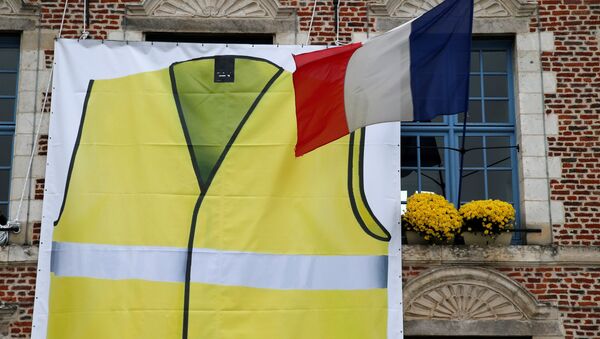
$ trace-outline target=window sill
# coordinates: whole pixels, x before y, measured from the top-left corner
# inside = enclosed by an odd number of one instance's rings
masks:
[[[403,265],[430,265],[465,264],[490,265],[494,266],[519,265],[529,266],[534,265],[559,265],[563,266],[574,265],[578,266],[587,265],[600,265],[600,248],[589,246],[547,246],[529,245],[507,246],[498,247],[488,246],[483,247],[460,245],[448,246],[426,245],[402,245]]]

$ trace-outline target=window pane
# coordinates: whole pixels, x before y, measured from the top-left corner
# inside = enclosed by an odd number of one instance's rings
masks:
[[[484,92],[486,97],[508,97],[508,86],[507,77],[502,75],[503,76],[484,76]]]
[[[497,199],[509,202],[512,202],[513,198],[512,193],[512,175],[511,171],[487,171],[488,179],[488,183],[489,199]]]
[[[14,106],[15,100],[13,99],[0,99],[0,122],[13,122],[14,120],[14,111],[15,107]]]
[[[443,170],[437,171],[431,171],[425,170],[421,172],[421,176],[422,184],[421,191],[432,192],[445,196],[446,184]]]
[[[12,149],[12,135],[0,135],[0,166],[10,166],[11,161]]]
[[[483,54],[483,72],[507,72],[507,67],[506,51],[484,51]]]
[[[417,137],[413,136],[402,136],[401,139],[401,167],[418,167],[417,160],[418,162],[417,153],[418,149],[417,148]]]
[[[14,96],[16,93],[16,74],[14,73],[0,73],[0,95]]]
[[[0,48],[0,70],[18,70],[19,54],[19,50],[16,48]]]
[[[470,87],[469,92],[469,96],[472,97],[480,97],[481,95],[480,81],[480,76],[470,76],[470,80],[469,85]]]
[[[402,191],[406,191],[407,192],[407,196],[409,197],[418,190],[417,171],[415,170],[403,170],[402,173],[401,183],[401,187]]]
[[[0,170],[0,201],[8,201],[9,199],[9,191],[8,187],[9,187],[10,174],[9,170]]]
[[[470,100],[469,103],[467,123],[481,123],[482,121],[482,112],[481,101],[479,100]],[[464,115],[459,113],[458,118],[458,122],[462,123],[464,119]]]
[[[517,160],[511,146],[515,144],[514,137],[514,125],[513,94],[511,90],[513,78],[511,70],[512,57],[509,46],[504,41],[497,44],[492,40],[483,44],[474,41],[470,57],[470,79],[468,112],[455,115],[436,118],[437,125],[427,122],[408,124],[402,124],[402,134],[414,136],[402,139],[402,189],[409,195],[417,191],[428,191],[440,194],[453,194],[449,197],[454,202],[459,183],[461,153],[451,150],[439,149],[443,146],[457,148],[462,146],[462,125],[467,119],[467,134],[464,147],[468,150],[464,155],[462,190],[461,201],[494,198],[508,201],[518,206],[518,192],[513,192],[514,177]],[[416,146],[420,146],[417,152],[407,149],[407,145]],[[432,152],[433,146],[437,146],[436,152]],[[483,149],[484,144],[488,149]]]
[[[477,51],[473,51],[475,52],[471,52],[470,69],[471,72],[478,72],[480,71],[480,67],[479,52]]]
[[[467,136],[465,142],[465,148],[467,151],[464,156],[464,167],[483,167],[483,150],[480,148],[483,146],[482,141],[482,137]],[[459,143],[458,147],[462,146],[462,137],[459,138]],[[474,148],[478,148],[480,149],[469,150]]]
[[[511,167],[511,157],[510,159],[511,152],[511,148],[505,148],[495,149],[491,147],[505,147],[510,146],[510,137],[486,137],[487,155],[487,167]]]
[[[509,122],[508,101],[506,100],[489,100],[485,102],[485,107],[486,111],[485,112],[486,122],[497,123],[505,123]]]
[[[465,170],[463,173],[463,179],[461,197],[461,201],[466,202],[473,200],[485,199],[485,195],[484,176],[483,171],[479,170]]]
[[[421,167],[437,167],[444,166],[444,150],[437,147],[444,147],[444,141],[443,137],[421,136],[420,139],[421,163]]]

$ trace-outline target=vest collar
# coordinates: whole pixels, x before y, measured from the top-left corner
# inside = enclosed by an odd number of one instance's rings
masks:
[[[178,112],[199,186],[202,192],[206,192],[237,136],[262,98],[282,72],[282,68],[267,60],[248,56],[211,56],[175,63],[169,67],[172,93]],[[234,82],[216,82],[215,67],[218,58],[227,58],[233,61]]]

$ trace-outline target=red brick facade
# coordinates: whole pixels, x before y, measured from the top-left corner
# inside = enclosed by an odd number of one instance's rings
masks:
[[[12,316],[8,330],[11,338],[28,338],[31,332],[33,308],[35,293],[36,263],[21,265],[4,265],[0,266],[0,301],[12,307],[16,307],[16,310]]]
[[[539,23],[543,32],[554,32],[554,51],[542,53],[543,70],[556,73],[557,83],[556,94],[545,95],[545,113],[558,115],[559,134],[548,138],[549,156],[562,158],[562,178],[551,181],[551,199],[564,202],[566,223],[552,227],[554,245],[573,246],[600,246],[600,0],[540,0],[539,5],[540,24],[533,13],[529,31],[537,32]],[[600,338],[600,266],[579,267],[575,264],[556,266],[542,264],[537,266],[501,266],[493,268],[517,282],[543,302],[549,302],[559,307],[567,338]],[[22,264],[0,264],[0,302],[18,307],[9,325],[10,337],[27,338],[31,332],[36,266],[30,262]],[[126,0],[92,0],[90,4],[89,39],[106,39],[112,30],[121,30],[127,5],[139,3]],[[376,19],[368,15],[368,1],[340,1],[340,43],[351,42],[353,32],[374,32]],[[333,1],[319,1],[312,26],[311,43],[316,44],[332,44],[336,38]],[[82,34],[83,2],[70,0],[61,36],[68,38],[77,38]],[[36,1],[41,7],[41,28],[59,30],[65,1]],[[282,5],[296,8],[300,32],[307,32],[313,8],[313,1],[281,0]],[[421,266],[404,267],[403,274],[407,282],[433,266]],[[42,199],[44,190],[44,178],[34,181],[35,199]],[[38,153],[45,156],[47,149],[47,134],[39,139]],[[40,243],[40,222],[33,225],[33,246]],[[52,65],[53,50],[45,50],[47,69]]]
[[[563,201],[565,208],[565,225],[555,226],[554,233],[555,243],[563,245],[600,246],[600,132],[600,52],[598,31],[600,27],[600,1],[540,1],[540,19],[542,30],[554,33],[555,51],[544,53],[542,58],[544,70],[557,73],[557,94],[546,95],[546,113],[559,115],[559,136],[549,138],[549,155],[562,157],[562,178],[552,182],[552,199]],[[537,31],[538,22],[534,19],[531,25],[532,31]]]

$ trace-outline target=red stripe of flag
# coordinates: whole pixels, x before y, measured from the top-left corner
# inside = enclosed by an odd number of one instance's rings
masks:
[[[294,56],[297,68],[293,75],[296,104],[297,130],[297,143],[294,155],[299,156],[337,139],[349,133],[344,105],[344,81],[348,63],[355,50],[361,47],[362,43],[355,43],[344,46],[326,49],[320,51],[307,53]]]

